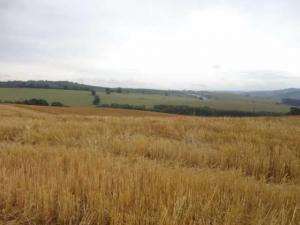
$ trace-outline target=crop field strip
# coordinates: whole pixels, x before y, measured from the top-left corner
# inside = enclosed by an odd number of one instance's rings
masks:
[[[89,108],[57,108],[45,107],[0,105],[0,224],[172,224],[254,224],[299,224],[300,180],[300,117],[263,118],[201,118],[125,110],[109,110]]]

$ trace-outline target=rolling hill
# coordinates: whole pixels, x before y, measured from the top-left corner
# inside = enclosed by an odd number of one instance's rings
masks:
[[[299,89],[291,89],[272,91],[242,92],[202,91],[159,90],[151,89],[110,88],[86,85],[67,81],[9,81],[5,82],[0,82],[0,100],[5,101],[17,101],[32,98],[43,98],[50,102],[57,101],[69,106],[92,106],[93,97],[89,94],[91,90],[95,90],[100,97],[102,104],[119,104],[144,105],[148,108],[161,104],[168,105],[185,105],[193,107],[208,107],[219,110],[261,111],[265,111],[279,113],[285,113],[289,111],[289,105],[280,104],[283,98],[299,99],[300,93]]]

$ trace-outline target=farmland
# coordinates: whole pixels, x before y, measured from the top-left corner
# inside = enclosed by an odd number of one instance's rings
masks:
[[[40,98],[45,99],[50,102],[54,101],[58,101],[63,103],[69,106],[92,106],[92,97],[90,91],[74,90],[50,89],[21,88],[0,88],[0,100],[19,100],[31,98]],[[155,104],[162,104],[181,105],[183,104],[193,106],[199,106],[200,104],[198,99],[193,98],[189,97],[173,96],[167,96],[156,94],[127,93],[117,93],[105,94],[105,92],[97,92],[101,99],[101,103],[108,104],[115,103],[122,104],[145,105],[149,107]]]
[[[207,106],[215,109],[226,110],[257,111],[264,111],[284,113],[289,112],[289,107],[277,103],[273,100],[265,100],[252,98],[250,99],[237,95],[225,93],[211,93],[212,99],[205,101],[201,101],[197,98],[185,95],[165,95],[160,92],[150,94],[150,93],[133,92],[115,93],[107,94],[103,91],[96,92],[99,96],[102,104],[110,104],[115,103],[120,104],[141,105],[145,105],[148,109],[158,104],[169,105],[184,105],[197,107],[202,106]],[[77,90],[47,89],[23,88],[0,88],[0,100],[4,101],[7,100],[13,101],[34,98],[41,98],[46,100],[49,102],[58,101],[69,106],[92,106],[93,99],[89,91]]]
[[[300,220],[299,208],[300,184],[300,117],[256,118],[202,118],[114,109],[97,109],[89,107],[74,107],[64,108],[25,106],[0,105],[0,224],[117,224],[159,224],[168,225],[197,224],[226,225],[247,224],[297,225]]]
[[[87,106],[92,105],[92,97],[90,96],[90,92],[86,91],[76,90],[69,90],[47,89],[25,88],[0,88],[0,99],[3,100],[7,100],[12,101],[29,99],[34,98],[39,98],[44,99],[50,102],[58,101],[64,103],[65,105],[76,106]]]

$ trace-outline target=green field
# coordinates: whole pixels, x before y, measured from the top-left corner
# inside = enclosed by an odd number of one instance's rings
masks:
[[[118,104],[144,105],[149,108],[150,108],[154,105],[162,104],[167,105],[182,105],[195,106],[199,106],[202,104],[201,103],[198,99],[186,96],[168,96],[157,94],[153,94],[131,93],[115,93],[107,94],[104,92],[97,92],[101,99],[101,102],[105,104],[117,103]]]
[[[0,100],[4,101],[7,100],[14,101],[19,100],[23,100],[33,98],[41,98],[46,100],[50,103],[56,101],[62,102],[64,104],[70,106],[87,106],[92,105],[92,101],[93,99],[89,91],[66,90],[54,89],[46,89],[24,88],[0,88]]]
[[[246,97],[242,95],[224,92],[212,92],[210,95],[213,97],[207,101],[202,101],[201,105],[206,106],[217,109],[231,110],[234,109],[244,111],[260,111],[279,112],[277,113],[283,112],[287,112],[289,111],[289,107],[285,105],[281,104],[280,104],[273,99],[258,98],[252,97]]]
[[[109,104],[114,103],[121,104],[140,105],[144,105],[150,109],[153,105],[161,104],[168,105],[183,105],[199,107],[200,106],[206,106],[217,109],[229,110],[256,111],[285,112],[289,112],[289,107],[279,104],[274,101],[270,100],[269,101],[260,99],[248,98],[239,95],[224,93],[211,93],[212,98],[208,100],[202,101],[197,98],[190,96],[178,96],[172,95],[166,96],[163,94],[148,94],[127,92],[123,93],[115,93],[107,94],[104,92],[96,92],[100,97],[102,104]],[[92,106],[93,97],[91,95],[90,91],[71,90],[53,89],[16,88],[0,88],[0,100],[4,101],[9,100],[13,101],[34,98],[41,98],[45,99],[50,103],[54,101],[58,101],[69,106]]]
[[[224,96],[220,94],[216,94],[214,98],[210,99],[211,100],[202,101],[196,98],[188,96],[167,96],[156,94],[147,94],[135,93],[121,94],[115,93],[107,94],[103,92],[96,93],[100,96],[102,103],[107,104],[116,103],[121,104],[144,105],[150,108],[154,105],[160,104],[169,105],[185,105],[198,107],[199,106],[206,106],[217,109],[224,110],[258,111],[283,112],[288,112],[290,108],[284,105],[278,104],[274,101],[259,100],[247,99],[236,95],[226,94]]]
[[[91,95],[90,91],[69,90],[53,89],[45,89],[23,88],[0,88],[0,100],[4,101],[9,100],[13,101],[34,98],[41,98],[46,100],[49,102],[57,101],[61,102],[66,105],[71,106],[92,106],[93,97]],[[104,92],[97,92],[101,99],[101,103],[105,104],[109,104],[114,103],[121,104],[144,105],[148,107],[151,107],[156,104],[186,105],[193,106],[200,106],[200,101],[197,99],[189,97],[173,96],[167,96],[156,94],[127,93],[115,93],[107,94]]]

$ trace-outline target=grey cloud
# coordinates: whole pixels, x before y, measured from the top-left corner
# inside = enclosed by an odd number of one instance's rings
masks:
[[[0,0],[0,62],[6,64],[10,72],[20,65],[29,70],[28,64],[39,65],[39,68],[49,68],[49,64],[57,69],[61,69],[61,73],[56,75],[58,80],[67,70],[70,74],[74,74],[73,78],[85,82],[92,82],[100,84],[106,82],[112,85],[122,86],[120,82],[124,82],[130,86],[142,86],[159,85],[154,81],[144,81],[145,74],[138,70],[128,71],[128,68],[120,68],[106,69],[104,59],[110,54],[110,45],[116,48],[130,37],[135,35],[142,30],[159,33],[177,30],[178,26],[189,12],[195,10],[201,10],[211,7],[221,9],[231,7],[241,11],[249,20],[253,29],[263,31],[268,30],[269,34],[280,38],[281,42],[300,47],[300,24],[300,1],[296,0],[220,0],[216,1],[204,0],[163,0],[144,1],[138,0],[45,0]],[[222,73],[223,64],[221,68],[216,64],[213,69],[220,71],[220,80],[225,82],[212,87],[221,89],[233,87],[249,89],[253,88],[284,87],[296,84],[300,85],[298,75],[294,76],[287,71],[268,70],[264,71],[251,71],[227,73]],[[189,75],[181,74],[188,79],[185,83],[179,81],[172,83],[172,77],[166,78],[170,86],[174,85],[180,88],[193,87],[209,88],[209,85],[194,81],[188,82]],[[40,73],[46,71],[24,71],[23,75],[17,71],[13,74],[6,74],[3,65],[0,69],[1,74],[0,79],[12,79],[18,76],[27,79],[25,74],[34,74],[38,78]],[[78,65],[81,61],[90,60],[99,61],[99,66],[95,68],[85,65]],[[147,78],[152,75],[147,74]]]

